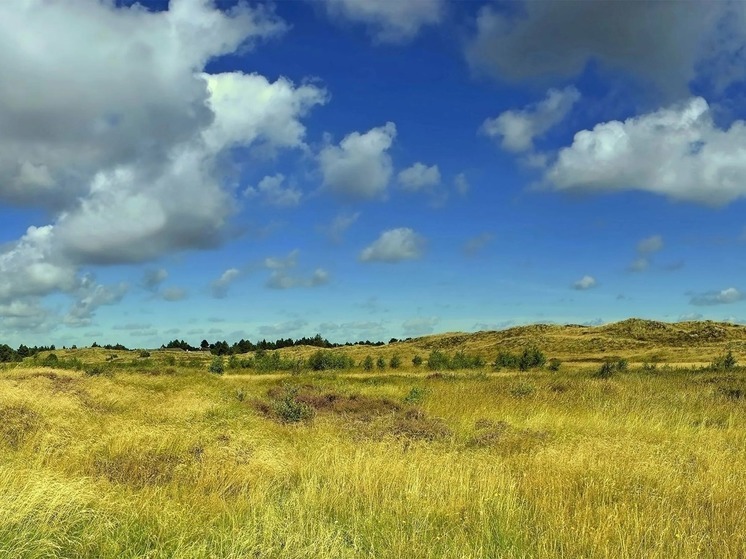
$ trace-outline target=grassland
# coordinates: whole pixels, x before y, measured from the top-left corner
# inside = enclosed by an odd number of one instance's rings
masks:
[[[341,348],[355,359],[401,354],[405,367],[392,371],[283,374],[209,374],[209,355],[153,351],[151,357],[99,350],[59,351],[59,357],[102,366],[95,374],[42,366],[41,359],[7,366],[0,373],[0,557],[26,557],[413,558],[645,558],[699,557],[723,559],[746,557],[746,372],[738,368],[724,372],[692,367],[730,349],[743,361],[741,332],[726,325],[650,327],[669,341],[653,338],[642,321],[620,326],[629,336],[612,329],[566,330],[564,346],[560,326],[465,336],[437,336],[376,348]],[[492,357],[498,347],[517,349],[531,343],[564,360],[560,370],[434,372],[411,366],[411,358],[432,349],[477,351]],[[605,380],[591,377],[601,360],[608,356],[628,358],[629,368]],[[293,357],[307,356],[313,348],[282,350]],[[649,366],[650,361],[669,361],[677,366]],[[616,341],[597,351],[598,339]]]

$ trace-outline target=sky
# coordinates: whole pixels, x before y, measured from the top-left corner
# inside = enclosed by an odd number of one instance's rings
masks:
[[[490,330],[531,323],[599,324],[635,317],[667,321],[705,319],[746,322],[746,3],[736,1],[642,2],[617,1],[281,0],[277,2],[210,0],[8,0],[0,3],[0,330],[0,342],[12,345],[122,343],[130,347],[157,347],[173,339],[238,341],[321,335],[335,342],[413,337],[437,332]]]

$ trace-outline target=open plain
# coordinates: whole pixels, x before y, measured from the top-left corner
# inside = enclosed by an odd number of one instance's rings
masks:
[[[734,362],[723,364],[723,354],[746,358],[744,327],[717,323],[665,323],[631,320],[603,327],[533,326],[503,331],[432,336],[377,347],[351,346],[326,351],[347,355],[355,366],[336,370],[257,371],[228,360],[222,375],[209,372],[214,358],[206,352],[159,351],[59,350],[54,364],[43,353],[0,370],[0,557],[344,558],[526,558],[530,557],[655,558],[695,557],[724,559],[746,557],[746,373]],[[498,352],[516,352],[534,347],[554,362],[524,370],[492,366]],[[480,357],[483,364],[460,370],[429,368],[432,351]],[[300,347],[278,350],[286,359],[308,360],[318,348]],[[360,366],[368,355],[387,364],[371,371]],[[394,355],[402,361],[396,369],[389,367]]]

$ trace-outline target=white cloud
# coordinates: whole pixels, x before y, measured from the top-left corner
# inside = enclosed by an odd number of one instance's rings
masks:
[[[399,173],[397,178],[399,183],[403,189],[412,192],[418,191],[436,186],[440,183],[441,179],[440,172],[437,165],[428,167],[419,161],[408,168],[403,170]]]
[[[92,276],[86,276],[82,278],[80,285],[76,291],[77,299],[63,321],[69,326],[78,327],[90,325],[92,321],[95,310],[104,305],[112,305],[120,302],[128,290],[128,286],[124,283],[114,286],[106,286],[96,283]]]
[[[362,251],[359,257],[361,261],[366,262],[378,261],[381,262],[394,263],[406,260],[416,259],[422,256],[424,245],[424,239],[410,228],[398,228],[389,230],[383,232],[376,241]]]
[[[229,268],[222,273],[220,277],[211,283],[211,288],[213,297],[218,298],[226,298],[230,286],[240,275],[240,271],[235,268]]]
[[[715,125],[707,102],[701,98],[694,98],[683,104],[666,108],[621,122],[613,121],[596,125],[593,130],[585,130],[577,133],[571,146],[560,150],[556,161],[547,171],[546,178],[555,190],[597,191],[618,191],[635,189],[663,195],[676,200],[684,200],[709,205],[722,205],[746,195],[746,123],[737,120],[725,131]]]
[[[694,77],[709,77],[713,66],[717,67],[719,76],[730,76],[730,80],[743,78],[743,48],[746,35],[743,26],[743,5],[738,2],[690,1],[684,11],[677,2],[642,2],[581,0],[570,2],[525,1],[515,10],[504,10],[499,6],[487,5],[480,11],[476,21],[476,34],[467,46],[466,55],[473,68],[501,79],[518,80],[551,76],[564,78],[579,75],[590,61],[596,61],[604,68],[623,71],[656,85],[667,96],[680,96]]]
[[[247,146],[258,141],[265,142],[272,149],[304,146],[305,128],[299,120],[313,107],[327,102],[328,96],[324,90],[312,85],[295,86],[291,81],[282,76],[272,84],[262,75],[233,72],[212,75],[202,74],[207,83],[208,105],[215,115],[215,119],[204,135],[207,144],[214,152],[232,145]]]
[[[333,18],[344,19],[352,22],[366,24],[377,41],[388,43],[398,43],[410,40],[425,26],[438,24],[443,18],[445,14],[445,0],[325,0],[327,11]]]
[[[198,0],[172,0],[168,10],[156,12],[94,0],[70,0],[63,2],[0,2],[0,64],[4,77],[0,85],[0,122],[4,122],[0,145],[0,202],[41,206],[53,216],[50,225],[35,227],[0,253],[0,303],[20,297],[40,297],[60,291],[77,297],[81,265],[148,261],[171,251],[209,247],[221,242],[235,206],[225,167],[233,147],[293,148],[306,149],[301,119],[313,107],[327,101],[326,91],[313,85],[296,86],[284,77],[272,82],[256,74],[203,74],[206,63],[215,57],[251,47],[254,41],[278,35],[287,28],[269,9],[242,4],[223,12],[210,2]],[[78,296],[70,319],[88,320],[88,306]]]
[[[690,304],[698,306],[706,306],[724,304],[729,304],[741,301],[745,298],[745,295],[737,289],[733,287],[729,287],[720,291],[712,291],[693,295],[690,299]]]
[[[576,88],[570,86],[562,90],[550,89],[545,99],[539,103],[520,110],[511,110],[501,113],[498,117],[486,120],[481,127],[481,131],[491,138],[500,140],[503,149],[515,152],[529,151],[533,149],[533,142],[535,138],[543,136],[546,132],[563,120],[580,98],[580,94]]]
[[[275,289],[288,289],[300,287],[315,287],[327,284],[330,279],[329,272],[322,268],[318,268],[312,272],[309,276],[303,276],[292,273],[292,270],[297,267],[297,259],[300,251],[296,249],[289,253],[287,257],[269,257],[264,259],[263,266],[272,272],[265,285],[270,288]]]
[[[261,196],[266,204],[278,207],[292,207],[296,206],[300,203],[302,196],[302,192],[298,189],[292,186],[283,186],[286,177],[279,173],[273,176],[265,176],[259,183],[257,188],[249,187],[245,190],[244,195],[248,197]]]
[[[323,148],[318,157],[325,185],[333,192],[351,198],[379,198],[384,196],[393,172],[391,158],[387,152],[392,145],[397,133],[395,123],[389,122],[382,127],[374,128],[363,134],[354,132],[346,136],[338,146],[328,145]]]
[[[590,289],[596,286],[597,282],[595,278],[589,275],[585,275],[580,279],[573,284],[573,288],[577,290],[585,290]]]

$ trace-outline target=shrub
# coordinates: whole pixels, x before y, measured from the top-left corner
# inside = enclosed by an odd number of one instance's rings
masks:
[[[599,369],[593,375],[595,378],[606,379],[614,376],[618,370],[618,368],[615,363],[607,361],[603,363]]]
[[[537,348],[532,346],[524,350],[519,360],[519,369],[522,371],[526,371],[533,368],[537,368],[543,366],[546,361],[545,355]]]
[[[557,371],[559,370],[561,365],[561,361],[560,360],[556,358],[551,358],[548,362],[547,368],[551,371]]]
[[[428,358],[428,368],[431,370],[450,369],[450,360],[446,354],[438,350],[432,350]]]
[[[209,367],[209,372],[216,374],[223,374],[224,370],[224,366],[223,357],[217,355],[213,357],[213,358],[211,363]]]
[[[458,351],[450,360],[450,369],[470,369],[482,367],[484,365],[484,361],[482,357],[477,355],[468,355],[462,351]]]
[[[59,360],[57,355],[53,353],[51,353],[44,359],[44,364],[48,366],[55,366],[58,362]]]
[[[386,367],[386,363],[385,359],[381,356],[376,360],[376,365],[379,370],[384,370]]]
[[[737,360],[730,349],[727,353],[722,355],[718,357],[711,363],[710,368],[714,370],[730,370],[734,369],[737,365]]]
[[[492,366],[497,369],[506,368],[518,368],[520,363],[520,359],[517,355],[504,351],[500,351],[497,356]]]
[[[398,369],[401,365],[401,358],[398,354],[394,354],[391,358],[389,362],[389,367],[392,369]]]
[[[296,401],[297,389],[288,389],[283,397],[275,401],[273,405],[273,409],[278,418],[285,423],[297,423],[303,421],[310,421],[315,416],[315,410],[308,404]]]
[[[319,371],[337,369],[347,369],[354,366],[353,360],[349,357],[340,353],[336,353],[326,350],[317,350],[308,360],[308,366],[315,371]]]
[[[419,367],[422,365],[423,361],[422,357],[418,355],[417,355],[412,359],[412,363],[415,367]]]
[[[150,352],[146,350],[141,350],[139,353],[139,357],[143,358],[147,358],[151,356]]]
[[[363,360],[362,364],[362,368],[366,371],[372,371],[374,367],[374,363],[373,358],[369,355]]]

